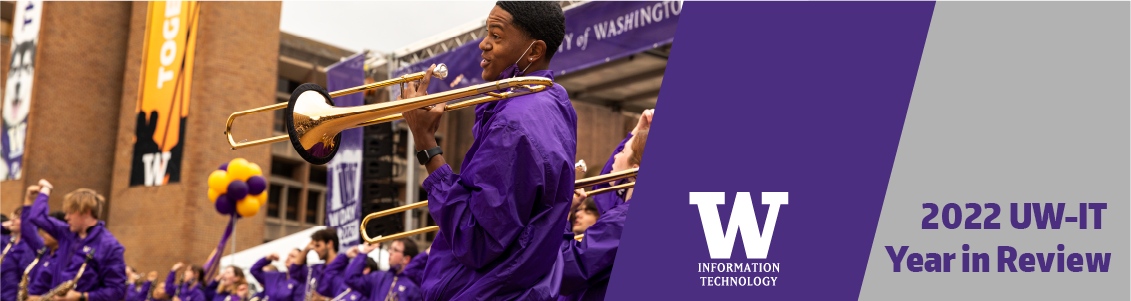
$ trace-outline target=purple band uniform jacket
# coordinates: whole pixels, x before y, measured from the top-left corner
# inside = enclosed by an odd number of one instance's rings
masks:
[[[263,267],[267,266],[271,262],[264,258],[256,262],[251,268],[250,273],[263,287],[263,291],[258,295],[261,299],[265,298],[269,301],[283,301],[302,300],[294,298],[295,286],[296,288],[299,282],[290,279],[285,272],[271,271],[263,271]]]
[[[323,271],[326,265],[322,264],[313,264],[295,265],[293,264],[288,267],[289,276],[298,283],[295,287],[292,296],[293,300],[305,300],[309,282],[310,283],[314,283],[314,287],[308,288],[312,291],[316,291],[318,283],[322,281]]]
[[[50,278],[45,281],[41,280],[40,274],[45,273],[47,269],[42,267],[49,265],[55,258],[54,252],[45,248],[43,240],[38,232],[40,228],[31,223],[21,223],[19,227],[19,233],[21,241],[27,242],[27,247],[33,249],[32,258],[34,260],[36,250],[44,250],[43,256],[27,274],[27,295],[40,295],[49,291]],[[21,221],[31,221],[32,211],[32,206],[24,206],[24,213],[20,214]]]
[[[28,292],[29,296],[41,295],[50,289],[51,273],[49,268],[44,268],[56,263],[57,259],[55,252],[45,248],[43,238],[38,235],[38,227],[29,222],[24,222],[21,226],[21,240],[27,242],[29,247],[33,250],[45,250],[45,254],[41,257],[39,261],[28,273]],[[32,214],[31,209],[32,206],[25,206],[21,215],[22,221],[29,221]]]
[[[353,301],[366,300],[363,292],[359,292],[355,289],[352,289],[344,283],[346,279],[345,271],[350,260],[345,253],[340,253],[334,260],[324,266],[322,273],[322,277],[317,284],[317,291],[318,293],[331,299],[337,298],[341,301]],[[349,290],[348,294],[345,290]]]
[[[561,248],[560,233],[566,222],[573,193],[577,116],[564,88],[556,84],[545,91],[478,105],[473,129],[474,141],[463,160],[460,174],[455,174],[450,166],[444,165],[429,175],[422,185],[428,191],[429,211],[439,227],[425,270],[423,289],[426,300],[551,300],[557,296],[559,282],[552,271]],[[529,76],[553,77],[550,70],[533,71]]]
[[[576,241],[572,232],[567,232],[564,236],[566,242],[562,250],[562,261],[564,265],[562,271],[561,295],[558,300],[603,300],[608,284],[629,207],[629,203],[623,203],[602,214],[595,224],[589,227],[585,232],[582,241]]]
[[[366,264],[366,257],[361,254],[350,261],[348,266],[345,271],[346,279],[345,284],[359,292],[369,300],[380,301],[418,301],[423,299],[418,285],[402,273],[396,274],[392,271],[372,271],[368,274],[363,274]]]
[[[144,301],[147,297],[149,290],[153,283],[152,281],[145,281],[139,285],[135,282],[128,283],[126,297],[125,301]]]
[[[202,289],[204,296],[205,300],[218,301],[241,301],[241,298],[233,291],[235,291],[234,287],[230,292],[218,292],[220,281],[211,281],[208,286]]]
[[[604,213],[617,205],[625,202],[624,198],[617,193],[603,193],[592,197],[600,213]],[[624,138],[610,156],[605,165],[601,170],[600,175],[603,175],[611,173],[616,154],[620,153],[626,146],[626,143],[634,136],[630,133]],[[591,190],[594,190],[613,186],[607,183],[602,183],[592,187]],[[615,182],[616,185],[627,183],[628,179],[623,179]]]
[[[416,257],[412,258],[408,265],[407,264],[402,272],[403,275],[411,280],[416,284],[421,284],[424,280],[424,269],[426,265],[428,258],[428,252],[420,252]]]
[[[31,208],[29,222],[44,230],[58,241],[56,264],[43,267],[51,270],[50,289],[68,280],[73,280],[88,254],[93,254],[93,259],[88,264],[84,273],[78,281],[75,291],[89,293],[89,301],[120,301],[124,299],[126,288],[125,265],[123,257],[124,249],[113,235],[106,229],[103,220],[87,229],[88,235],[81,239],[78,234],[70,231],[68,224],[48,216],[48,195],[40,194]]]
[[[165,281],[166,287],[166,294],[172,296],[174,295],[182,301],[207,301],[206,295],[200,285],[194,281],[185,281],[179,285],[175,284],[176,276],[176,271],[170,271]]]
[[[2,264],[0,264],[0,300],[5,301],[15,301],[17,298],[18,288],[25,269],[35,258],[35,251],[30,247],[28,242],[21,238],[18,243],[13,244],[9,243],[10,247],[4,257]],[[16,232],[11,235],[18,235]],[[4,246],[0,251],[4,248],[9,248]]]

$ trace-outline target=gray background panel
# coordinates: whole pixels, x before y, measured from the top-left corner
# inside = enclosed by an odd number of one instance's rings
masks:
[[[1131,142],[1129,66],[1129,4],[1125,2],[938,2],[935,9],[862,288],[860,300],[944,300],[967,299],[990,300],[1128,300],[1131,283],[1129,248],[1131,244],[1129,155]],[[1112,262],[1108,273],[996,272],[997,246],[1008,245],[1027,253],[1055,252],[1057,244],[1066,244],[1064,253],[1111,252]],[[1109,204],[1103,215],[1103,229],[1080,230],[1076,223],[1065,223],[1060,230],[1029,228],[1021,231],[1010,226],[1009,203],[1068,203],[1065,216],[1079,216],[1076,203],[1100,202]],[[940,224],[939,230],[921,230],[921,221],[928,211],[921,206],[925,203],[998,203],[1003,209],[996,220],[1003,226],[998,230],[947,229]],[[896,274],[884,246],[910,246],[908,252],[926,253],[959,252],[950,273],[908,272],[905,263]],[[992,273],[961,273],[961,244],[970,244],[972,252],[990,252]]]

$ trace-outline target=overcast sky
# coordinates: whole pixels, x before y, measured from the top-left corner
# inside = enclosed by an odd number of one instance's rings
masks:
[[[494,5],[495,1],[476,1],[444,2],[440,1],[390,2],[288,1],[283,1],[280,29],[285,32],[309,38],[356,52],[366,48],[386,53],[433,36],[478,19],[485,18]]]

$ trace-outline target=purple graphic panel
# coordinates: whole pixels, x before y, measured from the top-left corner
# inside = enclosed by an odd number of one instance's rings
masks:
[[[673,47],[645,159],[649,164],[643,168],[608,290],[608,300],[697,300],[709,298],[787,300],[847,300],[858,296],[933,10],[934,2],[687,2],[678,29],[679,43]],[[744,224],[740,232],[730,226],[733,206],[748,191],[757,222]],[[709,226],[734,238],[728,258],[714,259],[708,245]],[[723,192],[715,213],[692,204],[691,192]],[[775,228],[764,259],[757,259],[759,235],[776,218]],[[772,206],[762,202],[783,198],[788,204]],[[718,214],[720,224],[707,223],[709,215]]]

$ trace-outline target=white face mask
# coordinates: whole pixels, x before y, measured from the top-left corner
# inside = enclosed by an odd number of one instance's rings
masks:
[[[524,52],[516,62],[515,65],[517,68],[517,63],[521,61],[521,60],[525,55],[532,47],[533,44],[537,42],[538,41],[533,41]],[[525,74],[525,71],[533,64],[532,59],[529,65],[525,68],[518,74]]]
[[[505,78],[513,78],[519,75],[525,74],[525,72],[529,67],[533,65],[533,61],[525,68],[520,71],[518,69],[518,64],[525,55],[532,47],[532,45],[538,41],[533,41],[524,52],[514,64],[503,71],[500,75],[498,79],[500,80]]]

